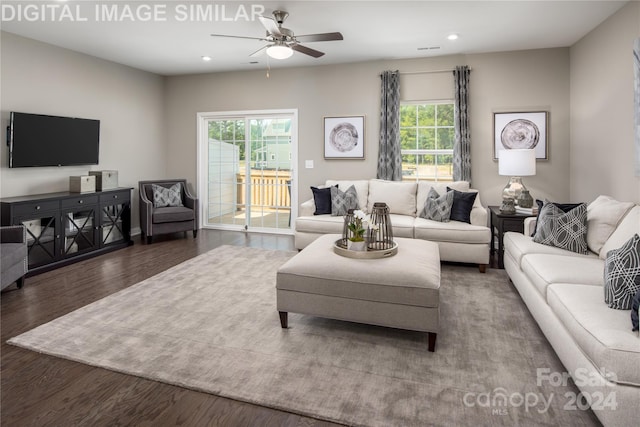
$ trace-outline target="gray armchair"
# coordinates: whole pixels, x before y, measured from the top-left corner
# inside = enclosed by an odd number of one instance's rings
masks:
[[[165,180],[139,181],[139,199],[140,225],[142,233],[142,239],[146,241],[151,244],[153,236],[163,234],[191,231],[193,232],[193,238],[197,238],[199,212],[198,205],[198,200],[190,193],[185,179],[169,179]],[[154,203],[154,197],[153,184],[169,189],[176,183],[181,183],[181,197],[180,201],[183,206],[174,206],[169,202],[170,206],[157,207]]]
[[[24,284],[24,279],[27,272],[28,247],[26,237],[26,231],[24,226],[20,225],[18,226],[10,226],[0,227],[0,248],[1,268],[0,273],[1,285],[0,289],[4,289],[15,282],[18,288],[22,288]]]

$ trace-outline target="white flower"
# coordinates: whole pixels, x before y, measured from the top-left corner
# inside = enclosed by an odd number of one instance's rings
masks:
[[[355,218],[357,218],[361,220],[365,220],[366,218],[366,214],[361,210],[355,210],[353,213]]]

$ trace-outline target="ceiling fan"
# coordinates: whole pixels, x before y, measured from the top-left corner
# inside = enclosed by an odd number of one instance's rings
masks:
[[[266,29],[266,37],[252,37],[217,34],[211,34],[211,36],[220,37],[227,37],[258,40],[264,41],[270,43],[250,55],[252,58],[266,52],[271,57],[277,59],[285,59],[291,56],[295,51],[317,58],[323,56],[324,52],[309,48],[300,44],[300,42],[313,42],[343,40],[341,32],[324,33],[295,36],[292,30],[282,27],[282,25],[289,14],[284,11],[277,10],[272,13],[274,18],[261,16],[257,17]]]

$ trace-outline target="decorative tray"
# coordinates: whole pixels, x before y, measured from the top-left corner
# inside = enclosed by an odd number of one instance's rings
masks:
[[[364,251],[356,251],[347,249],[346,239],[342,238],[334,241],[334,252],[339,255],[350,258],[359,259],[377,259],[390,257],[398,253],[398,246],[396,242],[393,242],[393,247],[381,250],[374,250],[368,249]]]

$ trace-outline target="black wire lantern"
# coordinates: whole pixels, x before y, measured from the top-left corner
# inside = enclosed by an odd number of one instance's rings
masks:
[[[393,235],[392,226],[390,218],[389,209],[386,203],[375,202],[370,216],[371,218],[371,224],[375,227],[370,227],[367,233],[367,240],[368,244],[367,248],[370,250],[387,250],[393,248],[395,244],[393,240]]]

